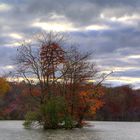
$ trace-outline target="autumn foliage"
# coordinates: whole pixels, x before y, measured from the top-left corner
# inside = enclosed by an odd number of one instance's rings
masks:
[[[102,121],[106,120],[111,121],[140,121],[140,90],[134,90],[128,85],[123,85],[125,86],[115,87],[106,88],[104,96],[102,97],[105,104],[97,111],[96,118],[98,120],[102,120]]]
[[[84,120],[93,120],[112,121],[140,121],[140,90],[135,90],[133,89],[129,86],[122,86],[120,87],[113,87],[115,88],[100,87],[100,93],[104,95],[98,96],[98,98],[99,104],[97,105],[101,108],[94,108],[94,103],[92,107],[92,111],[88,110],[87,109],[85,114],[84,112]],[[25,115],[28,111],[32,111],[37,109],[35,108],[38,108],[38,102],[31,97],[28,91],[28,87],[27,83],[23,82],[18,83],[12,82],[9,83],[10,87],[10,90],[6,93],[4,95],[2,99],[1,97],[0,104],[0,119],[24,119]],[[81,103],[79,103],[79,107],[76,109],[79,110],[75,115],[80,117],[83,113],[85,107],[86,109],[85,103],[83,99],[81,99]],[[94,96],[94,100],[95,98],[97,93],[96,92],[92,92]],[[68,96],[67,101],[70,105],[70,100]],[[86,96],[85,92],[81,92],[82,95]],[[89,101],[88,103],[87,101],[88,105],[90,105]],[[102,107],[99,106],[102,105]]]
[[[0,97],[3,97],[5,94],[6,93],[10,90],[10,87],[8,83],[5,78],[0,77]]]
[[[60,34],[52,33],[45,33],[37,36],[36,41],[32,43],[25,43],[21,45],[18,49],[16,60],[17,68],[17,73],[18,77],[23,78],[28,87],[24,89],[22,93],[25,98],[29,96],[34,100],[29,103],[34,102],[35,106],[33,108],[32,104],[29,111],[26,116],[25,126],[33,125],[35,119],[40,124],[46,129],[51,128],[57,128],[62,127],[66,128],[81,127],[83,123],[82,122],[87,114],[95,114],[97,110],[103,105],[103,103],[100,98],[103,94],[103,89],[100,83],[96,85],[92,83],[89,83],[89,81],[95,79],[98,72],[94,63],[89,61],[90,57],[92,53],[88,52],[80,52],[75,46],[71,47],[64,47],[64,36]]]

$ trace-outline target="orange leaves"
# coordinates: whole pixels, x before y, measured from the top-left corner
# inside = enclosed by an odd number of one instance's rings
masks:
[[[101,100],[97,99],[93,99],[93,104],[90,106],[90,110],[92,114],[95,114],[97,110],[101,108],[103,105],[104,104]]]
[[[80,96],[84,97],[88,97],[88,95],[89,93],[85,91],[82,91],[80,94]]]
[[[93,87],[88,88],[90,89],[86,88],[85,88],[86,90],[85,91],[81,91],[79,95],[80,95],[80,101],[83,108],[85,107],[90,110],[87,111],[91,113],[91,114],[95,114],[98,109],[102,107],[104,103],[103,102],[100,98],[103,94],[104,92],[103,87],[100,87],[97,89],[95,91]]]
[[[41,50],[40,55],[42,63],[43,64],[45,68],[49,67],[53,68],[61,63],[63,63],[64,59],[64,52],[62,48],[56,43],[52,43],[48,45],[48,44],[43,45],[45,44],[43,44]]]

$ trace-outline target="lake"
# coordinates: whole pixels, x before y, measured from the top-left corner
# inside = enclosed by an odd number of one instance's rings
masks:
[[[44,131],[41,129],[24,129],[24,127],[22,125],[23,122],[21,121],[0,121],[0,140],[140,140],[140,122],[99,122],[95,121],[93,122],[89,122],[90,126],[82,128],[83,129],[64,130],[50,130]]]

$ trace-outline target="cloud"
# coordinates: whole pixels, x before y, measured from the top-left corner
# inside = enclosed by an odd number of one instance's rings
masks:
[[[46,22],[48,23],[44,22],[36,22],[31,25],[34,27],[39,27],[44,30],[49,31],[59,31],[57,32],[62,31],[66,31],[64,32],[71,30],[69,31],[76,30],[72,25],[72,24],[68,22],[64,23],[66,22],[55,22],[57,23],[53,22]]]
[[[0,50],[0,67],[3,67],[8,65],[12,65],[14,63],[12,59],[13,59],[16,53],[16,48],[6,47],[2,47],[1,45]]]
[[[9,5],[4,3],[0,3],[0,12],[3,12],[11,10],[13,8]]]
[[[0,24],[1,28],[0,41],[0,67],[7,68],[13,64],[10,58],[14,56],[16,52],[16,48],[21,40],[28,38],[32,35],[41,31],[55,30],[62,32],[68,32],[72,38],[73,42],[80,43],[80,50],[83,51],[91,50],[95,52],[92,58],[99,66],[101,70],[105,71],[109,71],[113,70],[116,71],[114,77],[123,77],[116,82],[117,83],[124,83],[124,80],[122,80],[124,76],[133,84],[138,85],[138,81],[137,83],[134,82],[134,78],[139,77],[139,73],[140,33],[140,1],[138,0],[77,0],[73,1],[69,0],[29,0],[19,0],[21,1],[13,0],[0,0]]]

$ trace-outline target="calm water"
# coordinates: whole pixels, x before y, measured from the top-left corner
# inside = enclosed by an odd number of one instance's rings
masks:
[[[27,130],[23,128],[22,123],[24,122],[20,121],[0,121],[0,140],[140,140],[140,122],[90,122],[91,127],[86,127],[81,129],[67,130],[55,130],[44,131],[40,129],[41,130]]]

